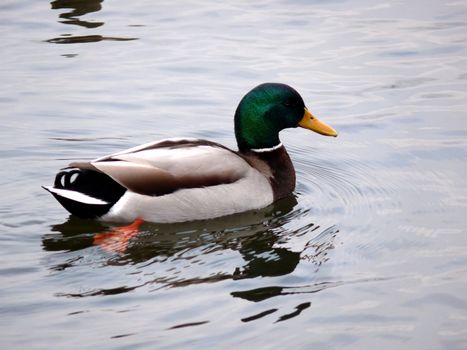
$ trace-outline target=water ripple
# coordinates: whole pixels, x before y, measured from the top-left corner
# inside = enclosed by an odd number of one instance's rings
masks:
[[[377,175],[380,165],[373,162],[365,162],[359,159],[360,154],[340,154],[338,160],[329,161],[325,154],[309,156],[310,151],[305,158],[305,148],[293,147],[293,151],[297,156],[295,160],[299,184],[298,191],[312,200],[310,206],[315,213],[328,214],[335,212],[341,216],[344,214],[348,216],[357,215],[362,219],[367,217],[367,213],[373,212],[381,200],[390,200],[395,189],[393,184],[386,181],[382,184]]]

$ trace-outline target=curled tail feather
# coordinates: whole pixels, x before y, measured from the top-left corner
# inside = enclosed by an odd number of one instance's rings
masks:
[[[111,178],[105,174],[94,170],[71,168],[72,169],[60,171],[55,177],[54,186],[47,187],[43,185],[43,188],[50,192],[58,201],[62,206],[72,214],[82,218],[94,218],[99,217],[107,213],[110,209],[120,198],[125,193],[126,189]]]

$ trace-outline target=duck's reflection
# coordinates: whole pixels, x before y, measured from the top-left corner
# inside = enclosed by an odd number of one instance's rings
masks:
[[[105,24],[102,22],[91,22],[82,20],[78,18],[89,13],[100,11],[102,7],[101,4],[104,0],[55,0],[50,3],[52,9],[70,9],[71,11],[59,14],[60,18],[64,19],[61,23],[67,24],[76,25],[88,28],[96,28]]]
[[[213,256],[227,250],[239,252],[243,262],[229,272],[208,270],[207,276],[192,276],[201,273],[191,273],[185,278],[176,278],[172,275],[158,277],[149,283],[159,284],[166,287],[179,287],[196,284],[209,283],[225,280],[236,280],[287,275],[295,270],[301,259],[312,260],[317,266],[326,259],[327,250],[332,249],[336,233],[335,229],[326,230],[318,235],[313,232],[318,227],[312,224],[299,228],[300,234],[308,233],[315,238],[309,242],[302,251],[294,251],[281,245],[279,241],[287,236],[293,236],[295,232],[285,232],[285,227],[298,215],[293,210],[297,203],[295,197],[289,197],[265,209],[207,221],[165,225],[136,222],[128,226],[111,228],[96,221],[82,220],[71,217],[67,222],[52,227],[52,233],[43,236],[43,248],[48,251],[74,251],[97,246],[103,257],[107,257],[114,264],[138,264],[146,262],[175,264],[182,260],[188,263],[198,260],[208,260],[209,255]],[[313,292],[326,287],[306,286],[293,288],[276,286],[231,292],[232,296],[255,302],[280,295]],[[58,265],[51,268],[57,271]]]
[[[55,0],[50,3],[52,10],[56,10],[65,9],[70,11],[60,13],[59,17],[61,20],[59,22],[64,24],[75,25],[89,29],[96,28],[103,26],[105,22],[95,21],[87,21],[79,18],[87,14],[100,11],[102,9],[102,5],[103,0]],[[79,35],[61,34],[61,36],[49,39],[44,41],[51,43],[60,44],[93,43],[103,41],[126,41],[137,40],[137,38],[129,37],[103,36],[98,34],[86,35]]]

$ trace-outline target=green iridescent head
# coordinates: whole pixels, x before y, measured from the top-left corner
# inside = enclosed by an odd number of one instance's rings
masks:
[[[256,87],[246,94],[240,102],[235,113],[235,133],[239,150],[258,149],[270,148],[280,144],[279,132],[286,128],[294,128],[298,126],[313,130],[322,134],[332,136],[338,135],[333,129],[313,117],[306,108],[303,100],[299,93],[288,85],[277,83],[265,83]]]

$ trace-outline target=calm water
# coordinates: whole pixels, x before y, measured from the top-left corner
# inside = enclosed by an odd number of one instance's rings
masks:
[[[71,0],[41,1],[3,0],[0,6],[0,119],[0,157],[3,163],[0,172],[0,344],[2,349],[182,349],[191,348],[214,349],[467,349],[467,3],[463,1],[374,2],[369,0],[333,1],[189,1],[182,2]],[[341,132],[337,140],[298,130],[284,131],[282,137],[296,166],[298,181],[295,196],[262,210],[214,220],[173,225],[144,224],[127,245],[96,244],[113,226],[70,217],[40,185],[52,184],[54,173],[73,159],[89,159],[155,139],[177,136],[203,137],[235,147],[232,117],[238,101],[250,88],[264,81],[286,82],[298,89],[313,112]]]

